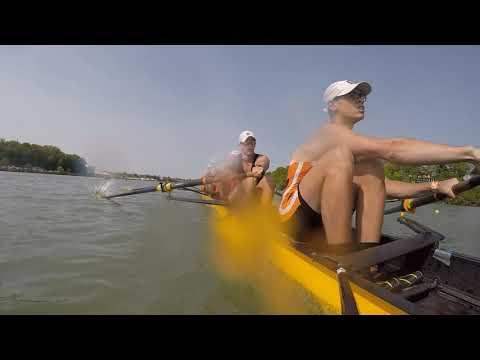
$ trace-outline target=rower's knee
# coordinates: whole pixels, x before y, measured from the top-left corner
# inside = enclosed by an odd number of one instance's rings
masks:
[[[258,185],[262,187],[265,187],[273,191],[274,191],[276,185],[274,179],[270,176],[267,175],[263,176]]]
[[[355,164],[355,176],[372,175],[383,180],[385,176],[384,173],[384,165],[382,161],[378,159],[362,159]]]
[[[256,178],[252,177],[246,177],[242,182],[243,189],[249,192],[251,191],[255,188],[257,184],[256,182]]]

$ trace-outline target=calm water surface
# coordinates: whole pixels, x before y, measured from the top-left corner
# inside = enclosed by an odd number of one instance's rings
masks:
[[[103,181],[95,178],[0,172],[0,314],[259,314],[276,312],[265,307],[254,289],[245,284],[233,283],[220,276],[212,264],[210,248],[211,234],[208,224],[210,210],[201,205],[168,201],[163,194],[146,194],[117,200],[122,206],[116,206],[107,201],[96,200],[93,195],[95,187]],[[480,208],[456,207],[441,204],[420,208],[412,217],[448,236],[441,247],[480,257]],[[314,313],[318,311],[300,287],[296,296],[306,304],[296,309],[295,313]],[[392,215],[385,220],[385,231],[409,234],[409,230],[396,222]],[[151,182],[124,182],[127,187],[150,186]],[[441,211],[437,214],[433,213],[435,208]]]

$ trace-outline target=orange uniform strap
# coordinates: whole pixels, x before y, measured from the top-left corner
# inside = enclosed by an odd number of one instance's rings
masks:
[[[298,185],[302,179],[308,172],[312,167],[311,163],[307,162],[291,162],[288,168],[288,182],[282,197],[278,210],[282,221],[287,221],[295,212],[300,205],[298,191]]]

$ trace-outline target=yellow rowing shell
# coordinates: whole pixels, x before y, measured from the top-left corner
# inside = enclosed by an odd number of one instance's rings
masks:
[[[336,273],[322,264],[293,247],[286,236],[282,238],[274,239],[271,254],[271,262],[292,280],[299,284],[307,291],[322,305],[326,305],[335,312],[341,314],[341,304],[339,288]],[[350,280],[351,287],[358,309],[360,315],[403,315],[408,314],[406,311],[381,298]],[[208,205],[215,210],[215,215],[221,219],[231,215],[227,207],[215,205]],[[203,195],[203,199],[212,199]]]

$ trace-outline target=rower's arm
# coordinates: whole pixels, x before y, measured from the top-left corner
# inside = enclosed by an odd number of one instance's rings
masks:
[[[454,178],[450,178],[442,181],[429,183],[423,183],[415,184],[386,179],[385,180],[386,195],[390,198],[394,198],[403,199],[420,197],[426,195],[430,195],[434,192],[446,195],[451,198],[455,198],[455,194],[453,191],[453,187],[459,183],[458,179]]]
[[[270,163],[270,162],[269,158],[265,155],[260,155],[256,160],[254,166],[257,167],[262,167],[264,173],[268,170]]]
[[[386,194],[388,198],[404,199],[420,197],[424,195],[430,195],[432,192],[431,183],[410,183],[393,180],[385,179]]]
[[[270,162],[268,157],[264,155],[260,155],[256,160],[254,164],[253,165],[251,172],[247,172],[247,176],[255,177],[257,178],[261,178],[266,172],[269,167]]]
[[[370,157],[379,158],[399,164],[417,165],[430,164],[439,164],[464,161],[480,162],[480,150],[470,146],[460,146],[458,147],[440,144],[436,144],[419,140],[404,138],[394,138],[386,139],[370,137],[359,135],[348,129],[339,129],[335,130],[340,137],[340,142],[349,147],[354,155],[360,155]]]
[[[231,177],[236,175],[236,173],[233,159],[235,159],[231,156],[228,157],[228,158],[223,161],[218,163],[213,171],[215,179],[220,182],[230,179]]]

